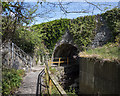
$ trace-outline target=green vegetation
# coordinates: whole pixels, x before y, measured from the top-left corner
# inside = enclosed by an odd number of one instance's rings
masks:
[[[1,2],[2,4],[1,3],[2,7],[2,36],[3,34],[2,39],[2,41],[11,39],[12,41],[14,38],[16,37],[14,37],[16,33],[16,29],[20,28],[23,24],[26,25],[30,24],[34,19],[35,18],[34,14],[36,11],[38,6],[36,5],[33,6],[29,4],[27,4],[24,2],[16,2],[10,1],[12,2]]]
[[[38,33],[31,30],[30,29],[29,27],[25,28],[24,26],[22,27],[21,27],[15,31],[17,31],[16,34],[16,38],[15,36],[16,40],[14,39],[13,41],[22,49],[27,53],[35,53],[36,52],[39,56],[42,52],[43,51],[44,52],[45,51],[44,44],[41,42],[43,42],[42,37],[45,35],[43,34],[38,34]],[[40,48],[41,50],[42,51],[39,50]],[[40,51],[37,51],[38,50]]]
[[[103,20],[108,27],[112,33],[112,36],[110,41],[106,44],[104,46],[93,49],[90,49],[86,51],[80,53],[81,56],[95,56],[95,57],[97,56],[99,58],[113,60],[120,60],[120,55],[119,57],[120,51],[120,46],[119,48],[120,42],[120,18],[119,20],[120,16],[120,9],[116,8],[113,9],[108,11],[102,14],[101,13],[101,18],[102,16]],[[102,24],[104,23],[99,21],[99,26],[104,25]]]
[[[81,46],[81,48],[87,47],[91,42],[95,34],[96,23],[95,20],[95,16],[87,16],[83,17],[80,17],[76,19],[72,20],[68,19],[64,19],[56,20],[49,22],[36,25],[35,25],[30,28],[39,34],[44,34],[43,38],[42,36],[42,40],[43,40],[45,45],[49,50],[50,54],[52,52],[56,43],[61,39],[62,35],[69,31],[73,36],[74,40],[77,45]]]
[[[24,76],[24,71],[23,70],[19,70],[11,69],[4,68],[2,71],[2,95],[4,96],[13,95],[16,90],[20,85],[22,80],[23,74]]]
[[[78,96],[75,92],[75,88],[71,88],[70,86],[69,90],[66,90],[67,95],[70,96]]]
[[[60,40],[62,35],[66,32],[70,32],[72,34],[74,41],[74,43],[78,45],[81,50],[83,50],[87,48],[91,43],[94,38],[95,34],[96,34],[96,30],[99,30],[100,26],[102,26],[105,22],[111,31],[113,36],[109,42],[116,42],[116,40],[119,44],[120,38],[120,20],[119,21],[120,13],[120,9],[116,8],[115,8],[102,14],[97,17],[98,18],[98,22],[96,22],[96,17],[95,15],[91,16],[78,17],[78,18],[72,20],[68,19],[64,19],[56,20],[45,23],[40,24],[32,26],[31,29],[38,33],[39,34],[44,34],[43,38],[42,36],[42,40],[43,40],[45,45],[49,51],[50,53],[53,50],[56,43],[57,42]],[[101,21],[99,17],[102,17],[103,21]]]
[[[61,96],[59,92],[56,88],[54,84],[52,84],[51,93],[52,94],[56,96]]]
[[[72,20],[68,19],[61,19],[48,22],[47,23],[37,24],[30,27],[20,26],[17,29],[14,33],[14,36],[10,37],[13,39],[10,39],[26,52],[29,53],[36,53],[37,56],[42,55],[43,55],[47,52],[51,54],[54,48],[56,43],[60,40],[63,34],[65,34],[65,32],[70,32],[70,34],[72,34],[74,41],[74,43],[78,45],[80,50],[84,50],[89,47],[89,46],[94,38],[95,34],[96,34],[96,30],[100,30],[99,29],[98,27],[102,26],[105,22],[113,34],[112,40],[111,38],[110,42],[118,42],[119,45],[120,41],[120,19],[119,21],[120,15],[120,9],[116,8],[113,9],[102,14],[97,16],[93,15],[94,16],[89,16],[79,17],[75,19]],[[3,28],[3,37],[6,37],[6,32]],[[101,21],[99,17],[102,17],[103,21]],[[96,22],[96,21],[96,16],[98,20],[98,22]],[[4,20],[3,21],[4,23]]]
[[[79,47],[81,49],[85,49],[87,46],[88,48],[88,46],[92,41],[96,33],[95,31],[96,25],[95,16],[86,16],[82,17],[78,17],[78,18],[73,20],[70,25],[69,28],[69,30],[73,37],[74,41]]]
[[[120,9],[119,8],[115,8],[111,10],[110,10],[105,13],[101,14],[102,17],[107,24],[107,25],[112,33],[112,37],[113,35],[112,40],[113,41],[115,41],[115,37],[117,39],[120,38]],[[119,37],[118,36],[119,34]],[[120,39],[119,39],[119,40],[120,40]]]
[[[55,74],[56,73],[56,69],[51,67],[49,67],[49,69],[51,73],[51,74]]]
[[[94,57],[94,56],[98,58],[104,59],[115,60],[120,60],[120,48],[117,44],[113,43],[109,43],[105,45],[104,46],[93,49],[90,49],[86,51],[82,52],[78,55],[83,56],[89,57],[90,56]]]
[[[67,31],[67,27],[69,24],[70,20],[68,19],[59,19],[61,20],[56,20],[45,23],[34,25],[31,27],[31,31],[32,30],[38,33],[38,35],[43,34],[42,39],[43,40],[45,45],[49,50],[50,53],[53,49],[58,40],[60,40],[63,34]]]

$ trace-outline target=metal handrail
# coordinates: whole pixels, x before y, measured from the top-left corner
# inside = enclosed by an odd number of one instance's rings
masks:
[[[32,61],[31,61],[32,60],[32,57],[24,52],[22,49],[20,49],[17,45],[10,41],[9,42],[5,43],[2,44],[3,48],[5,47],[5,48],[8,48],[11,52],[13,52],[13,54],[14,54],[20,58],[25,64],[30,64],[30,66],[29,67],[31,68],[32,65]],[[13,51],[12,48],[15,48],[15,50]],[[19,53],[21,53],[21,55]],[[22,56],[21,56],[22,55]]]
[[[36,92],[36,96],[40,96],[42,96],[41,87],[42,85],[41,78],[45,72],[44,68],[39,74],[38,76],[37,85]],[[40,95],[39,94],[39,87],[40,89]],[[45,87],[44,84],[43,86]]]
[[[45,62],[45,68],[39,73],[37,82],[36,95],[37,96],[42,96],[42,94],[41,90],[42,86],[47,88],[47,90],[48,94],[46,95],[50,96],[51,95],[51,91],[52,85],[50,84],[53,84],[61,96],[67,96],[66,92],[64,90],[59,84],[55,78],[51,73],[50,75],[49,67],[47,62]],[[42,84],[41,79],[42,81],[41,77],[43,76],[44,73],[45,75],[46,79],[45,77],[46,81],[45,79],[46,83],[45,81],[46,85],[46,86]],[[47,60],[46,59],[46,61],[47,61]]]

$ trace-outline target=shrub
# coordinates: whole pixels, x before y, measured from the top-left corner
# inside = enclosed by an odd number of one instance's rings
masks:
[[[24,71],[22,70],[18,70],[12,69],[4,68],[2,72],[2,77],[3,75],[2,82],[2,95],[5,96],[9,95],[13,95],[16,89],[20,86],[22,78],[23,74],[24,76]]]

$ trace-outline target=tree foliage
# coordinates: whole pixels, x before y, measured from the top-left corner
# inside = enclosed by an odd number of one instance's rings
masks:
[[[113,36],[112,41],[114,41],[117,35],[118,36],[120,33],[120,9],[118,8],[113,8],[115,9],[110,10],[105,13],[101,14],[101,15],[103,19],[107,24],[107,25],[111,31]]]
[[[30,24],[34,19],[35,15],[32,13],[35,13],[37,9],[37,8],[36,4],[35,6],[30,6],[32,5],[27,4],[24,2],[2,2],[2,10],[3,8],[2,17],[3,17],[2,20],[2,31],[3,37],[2,35],[3,42],[4,40],[13,39],[13,37],[15,36],[16,28],[17,30],[20,26],[21,28],[21,25]]]
[[[40,48],[44,49],[40,46],[42,46],[44,45],[40,42],[42,42],[41,37],[42,33],[41,36],[39,33],[39,35],[35,32],[31,31],[29,27],[26,26],[29,25],[34,19],[38,14],[34,14],[37,10],[38,9],[38,5],[32,4],[34,5],[24,2],[2,2],[2,6],[3,10],[2,15],[2,39],[3,43],[5,41],[10,40],[15,43],[26,52],[29,53],[34,51],[35,47],[39,45],[40,47]]]

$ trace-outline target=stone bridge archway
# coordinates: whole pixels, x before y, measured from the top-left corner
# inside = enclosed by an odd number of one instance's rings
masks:
[[[57,42],[54,49],[52,56],[53,59],[57,57],[71,57],[72,59],[73,55],[75,57],[78,55],[79,51],[78,46],[75,44],[74,43],[72,35],[68,32],[66,32],[62,37],[62,39]]]
[[[72,58],[77,57],[78,53],[78,49],[74,46],[70,44],[69,44],[66,43],[62,44],[56,48],[56,49],[53,54],[53,58],[60,57],[68,57]]]
[[[60,67],[57,67],[57,71],[58,70],[60,75],[59,76],[60,79],[59,79],[62,84],[61,84],[65,90],[70,89],[70,87],[74,88],[78,88],[76,89],[78,94],[79,86],[79,58],[78,56],[79,50],[77,46],[77,45],[74,44],[72,35],[68,32],[66,32],[63,36],[61,40],[57,43],[56,44],[56,45],[53,52],[52,56],[53,62],[55,57],[56,58],[63,57],[63,58],[66,57],[70,58],[69,60],[69,64],[67,65],[66,63],[62,65],[62,63]]]

